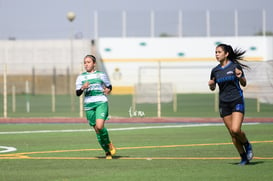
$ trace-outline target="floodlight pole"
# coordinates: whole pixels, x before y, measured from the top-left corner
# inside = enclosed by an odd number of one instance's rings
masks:
[[[73,41],[72,43],[73,39],[73,28],[71,28],[71,32],[70,39],[71,40],[70,43],[71,47],[70,45],[70,51],[71,55],[70,60],[70,65],[71,73],[73,73],[72,69],[73,71]],[[74,12],[68,12],[67,15],[67,19],[72,23],[74,20],[76,16]]]
[[[180,10],[179,9],[178,16],[178,37],[182,37],[183,35],[183,12]]]
[[[127,26],[127,23],[126,25],[127,21],[127,15],[126,11],[123,11],[122,14],[122,37],[125,38],[126,38],[127,34],[127,30],[126,32],[127,28],[126,30]]]
[[[3,79],[3,117],[6,118],[7,118],[8,114],[7,109],[7,64],[4,64],[4,68]]]
[[[159,59],[158,64],[158,76],[157,91],[157,117],[160,118],[161,118],[161,63]]]
[[[236,9],[234,12],[234,36],[237,37],[238,37],[238,12]]]
[[[155,26],[154,28],[155,22],[155,15],[153,9],[150,13],[150,37],[152,37],[152,39],[155,35]]]
[[[74,104],[73,91],[73,63],[74,65],[73,58],[73,28],[71,28],[70,43],[70,82],[69,80],[70,87],[70,91],[69,91],[71,95],[71,111],[74,111],[75,107],[74,109],[75,102]],[[67,13],[67,19],[72,23],[74,20],[76,16],[74,12],[71,11]]]
[[[210,37],[210,12],[208,9],[206,12],[206,23],[207,33],[207,37]]]
[[[262,25],[263,29],[262,27],[262,33],[265,38],[266,34],[266,10],[263,9],[262,14],[262,23],[263,21]]]

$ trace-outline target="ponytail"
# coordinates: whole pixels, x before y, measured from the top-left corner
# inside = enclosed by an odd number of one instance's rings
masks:
[[[216,47],[222,47],[225,52],[229,54],[227,58],[231,61],[237,64],[238,64],[244,68],[248,68],[250,67],[240,62],[241,61],[245,61],[243,56],[244,55],[246,51],[241,49],[236,48],[236,49],[233,50],[232,46],[225,44],[220,44]]]

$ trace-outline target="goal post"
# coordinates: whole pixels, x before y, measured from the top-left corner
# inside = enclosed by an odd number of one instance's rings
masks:
[[[158,84],[156,83],[137,83],[139,84],[135,84],[133,99],[133,108],[135,111],[137,103],[138,104],[149,103],[153,104],[157,104],[161,105],[161,103],[168,103],[172,102],[173,104],[173,111],[176,112],[177,110],[177,100],[176,93],[174,87],[172,83],[161,83],[160,86],[160,90],[158,90]],[[160,114],[157,115],[161,115],[161,108],[160,110]],[[157,93],[160,92],[160,94]]]

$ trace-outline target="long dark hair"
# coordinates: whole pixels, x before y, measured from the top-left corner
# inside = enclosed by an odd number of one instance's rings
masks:
[[[218,45],[217,46],[217,47],[221,47],[224,51],[225,53],[229,53],[228,57],[227,58],[231,61],[237,64],[238,64],[244,68],[248,68],[250,67],[240,62],[241,61],[245,61],[243,55],[244,55],[246,51],[241,49],[236,48],[236,49],[233,50],[232,46],[225,44],[220,44]]]

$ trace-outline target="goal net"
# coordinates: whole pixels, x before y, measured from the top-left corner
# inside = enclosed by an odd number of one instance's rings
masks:
[[[140,83],[135,85],[135,89],[133,99],[133,106],[134,110],[136,108],[136,104],[151,103],[157,104],[164,103],[168,103],[173,102],[173,109],[175,113],[177,109],[177,104],[176,95],[173,84],[171,83],[161,83],[159,86],[158,83]]]
[[[258,102],[265,103],[273,104],[273,60],[269,60],[271,61],[259,62],[247,62],[250,67],[250,69],[245,71],[246,76],[247,80],[247,86],[244,90],[244,94],[246,98],[252,98],[257,99]]]

